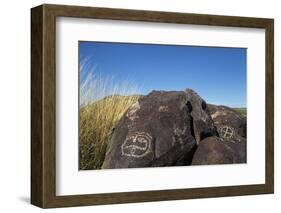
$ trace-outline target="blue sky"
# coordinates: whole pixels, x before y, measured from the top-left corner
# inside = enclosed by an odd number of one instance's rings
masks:
[[[183,90],[186,88],[190,88],[194,90],[204,99],[209,103],[231,106],[232,107],[246,107],[246,64],[247,50],[244,48],[231,48],[188,46],[170,45],[114,43],[79,41],[79,50],[80,60],[87,59],[87,64],[80,72],[80,84],[90,69],[94,67],[96,72],[102,75],[109,76],[113,76],[116,81],[128,80],[132,81],[141,86],[141,93],[146,94],[153,90]]]

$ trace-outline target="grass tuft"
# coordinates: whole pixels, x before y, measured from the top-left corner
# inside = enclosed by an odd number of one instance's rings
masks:
[[[80,157],[79,167],[81,170],[100,169],[103,163],[105,156],[107,145],[111,138],[114,128],[120,119],[130,106],[138,100],[139,96],[134,94],[138,94],[138,89],[134,84],[130,84],[124,81],[115,81],[113,78],[99,75],[93,75],[90,71],[89,74],[80,86],[80,133],[79,137],[80,141],[79,145]]]

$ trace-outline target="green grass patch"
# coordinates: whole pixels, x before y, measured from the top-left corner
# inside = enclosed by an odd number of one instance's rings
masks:
[[[232,108],[239,113],[244,116],[247,116],[247,108]]]

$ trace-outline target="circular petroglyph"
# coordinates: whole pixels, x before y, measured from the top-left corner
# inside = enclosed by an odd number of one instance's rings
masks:
[[[233,128],[229,126],[223,126],[218,129],[219,136],[227,140],[229,140],[233,138],[234,136],[234,132],[235,134],[234,128]]]
[[[152,137],[147,133],[145,132],[136,132],[132,134],[127,136],[124,142],[121,146],[122,155],[137,158],[143,157],[145,156],[150,152],[151,146]]]

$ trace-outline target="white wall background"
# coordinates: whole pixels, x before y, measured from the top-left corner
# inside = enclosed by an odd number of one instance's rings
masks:
[[[49,3],[79,5],[107,7],[184,12],[260,17],[275,18],[275,109],[281,109],[281,98],[280,94],[281,88],[280,61],[276,59],[281,57],[280,41],[281,17],[279,1],[275,0],[252,1],[238,0],[183,0],[106,0],[78,1],[73,0],[47,1],[32,0],[20,1],[10,0],[1,2],[0,13],[0,23],[1,29],[0,38],[0,92],[1,96],[0,113],[0,139],[2,146],[0,150],[1,165],[0,186],[0,212],[10,212],[16,210],[23,212],[38,212],[42,210],[29,204],[30,175],[30,8],[43,3]],[[251,212],[255,211],[278,212],[277,208],[281,207],[281,187],[280,183],[281,173],[280,167],[281,157],[281,147],[279,143],[281,138],[281,115],[280,110],[275,110],[275,195],[264,195],[206,199],[132,204],[127,204],[103,206],[52,209],[48,212],[113,212],[151,211],[164,212],[173,212],[185,210],[191,212],[236,212]]]

